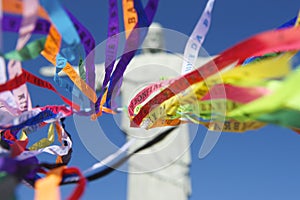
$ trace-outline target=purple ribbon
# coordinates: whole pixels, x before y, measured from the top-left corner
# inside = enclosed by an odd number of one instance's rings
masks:
[[[0,171],[3,171],[14,176],[15,176],[20,179],[31,179],[35,178],[36,173],[39,166],[38,167],[38,162],[37,158],[33,157],[20,161],[16,160],[12,158],[6,157],[0,157]]]
[[[97,114],[99,112],[99,108],[102,97],[106,89],[106,87],[110,79],[110,78],[116,59],[118,47],[118,43],[119,37],[118,35],[119,31],[119,25],[117,0],[110,0],[109,3],[109,13],[108,37],[106,41],[105,64],[105,76],[102,84],[102,88],[99,96],[96,102],[95,109]]]
[[[123,75],[125,71],[127,66],[134,56],[139,46],[143,42],[148,31],[148,28],[152,22],[157,9],[158,4],[158,0],[149,0],[145,10],[144,10],[140,0],[135,0],[134,3],[135,9],[138,14],[138,22],[126,41],[125,48],[122,55],[120,60],[117,65],[110,79],[110,84],[108,90],[107,97],[106,106],[110,108],[116,106],[112,104],[112,100],[119,94],[123,79]],[[98,99],[95,107],[97,113],[99,110],[99,102],[102,101]],[[143,29],[138,29],[138,28],[146,27]]]
[[[5,13],[4,14],[2,20],[2,29],[3,31],[12,32],[19,32],[20,26],[21,28],[22,17],[17,15],[13,15]],[[36,23],[35,29],[34,29],[33,33],[38,34],[44,34],[42,35],[48,34],[51,23],[44,19],[38,19]]]

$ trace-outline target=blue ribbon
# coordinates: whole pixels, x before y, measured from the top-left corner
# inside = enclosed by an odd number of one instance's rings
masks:
[[[67,48],[64,48],[62,51],[67,59],[71,61],[75,59],[75,52],[77,49],[77,47],[80,43],[80,39],[74,26],[72,22],[67,14],[61,5],[58,0],[40,0],[40,4],[42,5],[49,15],[50,18],[53,23],[58,30],[62,37],[63,41],[67,44]]]

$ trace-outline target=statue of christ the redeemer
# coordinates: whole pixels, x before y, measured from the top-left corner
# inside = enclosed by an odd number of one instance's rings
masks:
[[[131,157],[129,162],[128,187],[128,200],[187,200],[191,192],[191,183],[189,175],[189,168],[191,161],[189,145],[190,145],[189,130],[187,125],[181,125],[175,129],[163,140],[151,147]],[[183,59],[182,55],[167,53],[164,49],[163,29],[159,24],[154,23],[150,26],[148,34],[143,44],[141,53],[135,56],[129,64],[125,72],[123,83],[121,89],[122,106],[128,106],[131,99],[143,88],[148,85],[159,81],[162,77],[169,78],[180,76]],[[135,137],[137,139],[131,149],[135,149],[169,128],[157,128],[146,130],[139,128],[131,128],[127,113],[123,113],[121,123],[121,129],[126,132],[129,138]],[[96,64],[96,89],[100,89],[104,74],[104,64]],[[47,76],[53,76],[55,71],[54,67],[43,67],[40,71],[41,74]],[[208,60],[200,57],[197,61],[196,67]]]

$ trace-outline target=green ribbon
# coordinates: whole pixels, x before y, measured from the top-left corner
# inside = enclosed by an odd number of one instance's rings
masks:
[[[44,48],[46,37],[42,37],[44,38],[38,39],[29,43],[21,49],[19,50],[15,50],[4,54],[4,58],[10,60],[14,60],[23,61],[27,60],[34,59],[40,55],[40,53]]]
[[[80,78],[84,80],[85,82],[86,80],[86,72],[85,72],[83,59],[80,57],[79,63],[78,67],[79,65],[79,72]]]
[[[257,118],[257,120],[262,122],[275,124],[283,126],[290,128],[300,128],[300,111],[296,110],[286,109],[282,109],[271,113],[262,115]]]

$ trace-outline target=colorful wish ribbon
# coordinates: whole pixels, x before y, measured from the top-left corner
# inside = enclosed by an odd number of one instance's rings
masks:
[[[141,108],[140,112],[134,117],[131,126],[139,126],[144,118],[149,112],[153,107],[153,105],[158,105],[178,93],[184,90],[194,83],[199,82],[208,77],[216,73],[230,64],[239,60],[243,60],[249,57],[258,55],[262,55],[271,52],[275,50],[284,52],[282,51],[298,50],[300,47],[300,40],[298,36],[300,32],[300,28],[288,28],[274,31],[270,31],[259,34],[249,39],[244,41],[225,51],[208,63],[201,67],[201,70],[195,70],[179,78],[167,88],[157,95]]]

